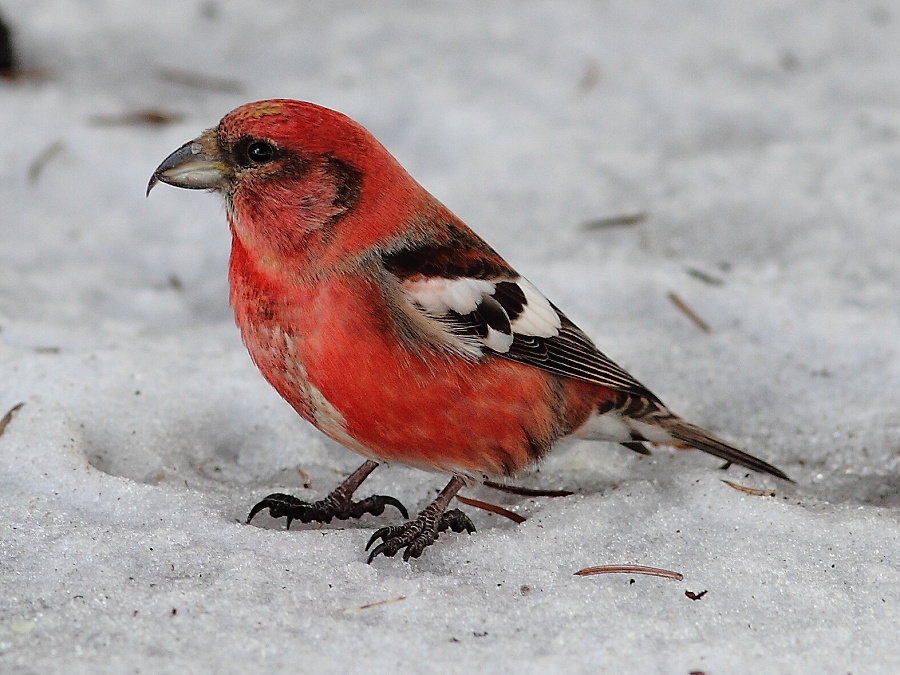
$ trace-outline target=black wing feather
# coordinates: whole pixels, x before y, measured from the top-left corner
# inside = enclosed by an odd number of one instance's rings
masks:
[[[599,351],[587,335],[554,306],[560,317],[561,325],[559,335],[547,338],[515,334],[512,346],[507,353],[497,353],[498,356],[537,367],[561,375],[593,383],[630,394],[658,400],[648,389],[623,369]]]

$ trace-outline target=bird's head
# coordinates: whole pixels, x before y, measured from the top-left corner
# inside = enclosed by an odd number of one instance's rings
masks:
[[[244,105],[227,114],[218,125],[178,148],[163,161],[150,178],[147,193],[160,181],[180,188],[213,190],[223,194],[235,236],[245,245],[268,257],[291,259],[314,256],[318,259],[352,255],[387,239],[406,222],[415,208],[432,199],[366,129],[342,114],[310,103],[288,100],[269,100]]]

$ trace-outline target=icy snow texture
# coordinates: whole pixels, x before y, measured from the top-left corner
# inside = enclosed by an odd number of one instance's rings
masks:
[[[543,672],[900,672],[900,526],[900,10],[891,2],[566,2],[350,3],[34,1],[0,3],[32,79],[0,83],[0,204],[0,412],[25,401],[0,438],[0,669],[3,673]],[[344,111],[371,129],[420,181],[472,225],[618,360],[674,408],[788,471],[796,486],[734,468],[724,474],[707,455],[659,450],[648,459],[615,447],[583,443],[564,446],[522,484],[575,490],[569,499],[516,499],[484,489],[468,492],[528,516],[522,525],[470,508],[478,534],[445,536],[418,561],[364,560],[363,545],[375,527],[396,521],[395,514],[285,532],[270,518],[242,525],[250,505],[273,490],[319,499],[360,461],[301,421],[258,376],[239,342],[226,301],[227,229],[215,197],[160,186],[147,201],[142,194],[152,169],[172,150],[242,102],[278,96],[311,100]],[[446,478],[396,466],[377,471],[360,492],[393,494],[413,509],[425,506]],[[632,575],[574,577],[580,567],[623,562],[682,571],[684,582]],[[94,119],[149,108],[185,115],[163,127],[101,125]],[[240,91],[197,88],[159,76],[165,68],[235,80]],[[582,222],[641,211],[648,217],[637,225],[587,231]],[[676,292],[711,326],[704,334],[666,299]],[[719,479],[777,491],[775,498],[742,494]],[[56,142],[61,144],[33,180],[28,167]],[[352,608],[403,596],[404,600],[358,611]],[[720,285],[700,281],[690,269],[712,275]]]

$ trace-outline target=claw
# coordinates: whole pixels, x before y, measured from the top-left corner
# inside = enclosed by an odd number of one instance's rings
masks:
[[[375,557],[382,554],[386,555],[388,557],[393,557],[396,552],[387,551],[387,543],[382,543],[373,550],[370,554],[367,559],[367,564],[371,564]]]
[[[403,556],[404,561],[408,562],[410,558],[419,558],[427,547],[429,545],[434,542],[419,538],[406,547]]]
[[[374,495],[357,502],[350,504],[349,517],[357,518],[366,513],[378,516],[383,514],[386,506],[390,505],[395,507],[405,519],[409,518],[407,510],[402,503],[392,497],[384,495]]]
[[[434,513],[426,509],[413,520],[399,526],[387,526],[374,531],[364,550],[369,550],[377,541],[382,540],[371,552],[366,561],[370,564],[379,555],[391,557],[404,548],[403,557],[404,561],[420,557],[427,547],[437,539],[440,533],[449,530],[460,533],[464,531],[471,534],[475,531],[475,526],[466,514],[458,509],[451,510],[434,517]]]
[[[454,532],[460,533],[464,531],[470,534],[474,533],[476,529],[472,521],[465,513],[458,509],[454,509],[445,513],[441,519],[437,531],[442,532],[449,528]]]
[[[294,507],[307,504],[293,496],[281,493],[274,493],[257,503],[251,510],[245,524],[249,524],[254,517],[261,511],[268,508],[271,517],[278,518],[284,515],[281,510],[287,507]]]
[[[401,514],[404,519],[408,519],[409,515],[407,510],[403,504],[393,497],[379,495],[378,497],[381,501],[382,505],[380,511],[373,515],[380,515],[383,513],[385,505],[390,505],[395,507]]]
[[[255,505],[251,509],[247,518],[244,524],[249,524],[255,516],[267,506],[264,501],[260,501]]]
[[[316,522],[330,523],[333,518],[344,520],[361,517],[366,514],[381,515],[388,504],[396,508],[404,517],[408,518],[407,510],[399,501],[392,497],[380,495],[374,495],[358,502],[351,502],[348,497],[342,495],[338,496],[334,492],[322,500],[310,503],[290,495],[278,493],[269,495],[252,508],[246,522],[249,523],[256,514],[268,507],[271,518],[286,517],[286,526],[288,530],[294,520],[299,520],[303,523]]]
[[[396,554],[400,547],[392,544],[392,539],[397,535],[402,537],[402,532],[408,524],[401,526],[388,526],[380,528],[371,536],[365,548],[366,552],[377,540],[382,539],[382,543],[377,546],[370,554],[367,559],[367,564],[371,564],[375,557],[382,554],[388,557],[392,557]]]
[[[368,551],[371,546],[379,539],[387,540],[392,534],[392,530],[401,529],[396,526],[387,526],[377,529],[370,538],[364,550]]]

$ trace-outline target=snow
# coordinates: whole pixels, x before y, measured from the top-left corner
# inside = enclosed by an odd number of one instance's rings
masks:
[[[5,136],[0,146],[0,414],[22,401],[0,439],[0,671],[11,673],[443,672],[900,673],[900,118],[900,13],[888,2],[657,2],[258,3],[241,0],[64,3],[34,0],[0,4],[29,77],[0,83]],[[733,468],[725,474],[707,455],[658,449],[651,458],[584,441],[563,445],[521,485],[575,490],[570,498],[520,498],[481,488],[464,492],[528,517],[522,525],[467,506],[479,532],[445,535],[419,560],[380,559],[367,566],[363,547],[374,528],[397,521],[395,514],[286,532],[265,515],[244,526],[249,507],[272,491],[320,499],[360,462],[298,418],[254,371],[232,324],[225,279],[228,239],[221,207],[212,196],[159,186],[148,201],[143,193],[151,172],[166,155],[243,102],[279,96],[310,100],[341,110],[367,126],[419,180],[498,249],[617,360],[677,411],[788,471],[796,485]],[[413,510],[425,506],[447,478],[398,466],[378,469],[359,492],[394,495]],[[572,576],[580,568],[610,564],[648,565],[682,572],[683,582],[640,575]],[[149,109],[183,116],[168,125],[108,125],[96,120]],[[583,222],[640,212],[640,223],[590,230]],[[669,301],[673,291],[711,327],[704,333]],[[770,498],[738,492],[722,479],[777,493]],[[179,72],[223,79],[200,86],[177,81]]]

